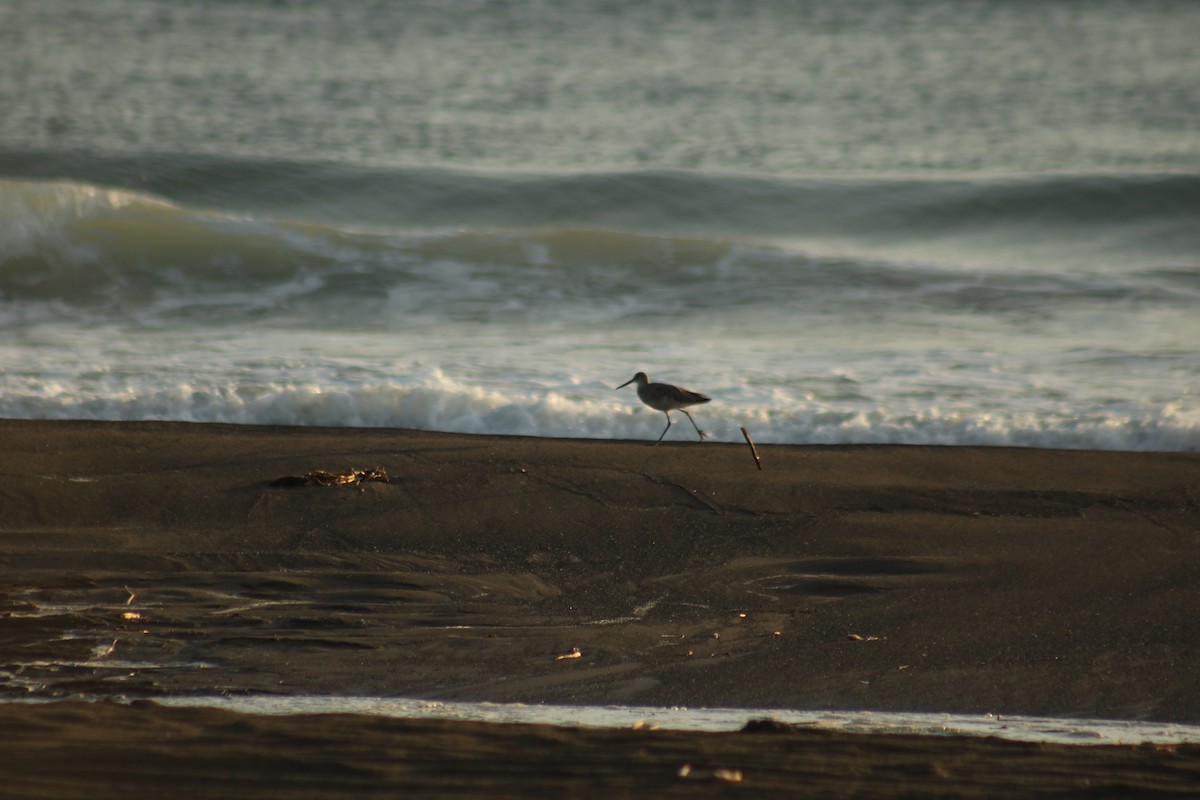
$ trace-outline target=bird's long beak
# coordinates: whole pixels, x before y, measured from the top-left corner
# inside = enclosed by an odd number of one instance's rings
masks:
[[[622,388],[632,383],[633,383],[636,378],[632,378],[628,381],[615,388],[618,389]]]

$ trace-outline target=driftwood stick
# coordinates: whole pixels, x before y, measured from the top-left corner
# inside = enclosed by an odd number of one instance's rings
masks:
[[[754,443],[745,427],[741,427],[740,429],[745,439],[749,446],[756,463],[758,470],[762,471],[762,463]]]

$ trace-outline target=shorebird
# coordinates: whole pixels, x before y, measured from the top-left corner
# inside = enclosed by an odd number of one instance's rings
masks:
[[[638,398],[646,405],[657,410],[663,411],[667,418],[667,424],[655,445],[659,444],[671,426],[670,410],[678,410],[685,414],[699,435],[700,441],[704,440],[707,434],[700,430],[685,408],[691,406],[709,402],[710,398],[702,394],[665,383],[651,383],[644,372],[638,372],[632,379],[615,388],[619,389],[636,381]]]

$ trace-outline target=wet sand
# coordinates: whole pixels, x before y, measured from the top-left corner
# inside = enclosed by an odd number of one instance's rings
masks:
[[[1200,721],[1200,628],[1193,620],[1200,595],[1200,455],[1055,451],[1003,448],[760,446],[761,473],[744,444],[619,442],[471,436],[405,431],[143,423],[0,421],[0,693],[6,697],[122,696],[136,699],[195,693],[310,693],[528,702],[906,710]],[[2,728],[33,731],[0,767],[22,796],[77,796],[60,782],[38,795],[46,765],[70,752],[75,766],[102,770],[129,795],[153,793],[157,772],[138,771],[115,755],[125,745],[102,731],[135,728],[178,780],[227,797],[246,777],[202,784],[224,747],[265,748],[255,779],[282,797],[417,791],[503,796],[521,786],[620,793],[624,784],[660,795],[661,786],[632,767],[644,754],[672,787],[731,790],[731,781],[678,778],[672,758],[654,762],[655,736],[695,749],[768,735],[583,731],[359,718],[267,718],[145,705],[2,705]],[[855,781],[899,746],[892,738],[792,732],[770,738],[776,748],[720,746],[751,788],[753,754],[798,760],[778,773],[800,780],[804,748],[843,747],[863,760],[831,769],[826,796],[899,796],[931,782],[956,795],[986,778],[1005,787],[1010,765],[963,773],[937,760],[991,746],[1016,759],[1058,747],[909,736],[928,775],[894,777],[873,789]],[[1197,754],[1182,748],[1065,748],[1062,774],[1149,787],[1134,775],[1085,766],[1139,756],[1195,791]],[[293,781],[285,766],[338,759],[345,742],[371,736],[342,784]],[[277,486],[281,477],[379,468],[390,480],[338,486]],[[468,789],[420,781],[430,762],[452,772],[464,746],[480,764]],[[422,745],[419,768],[396,766],[432,726],[458,742],[440,755]],[[170,731],[181,725],[207,744],[171,747]],[[564,753],[581,771],[545,766]]]

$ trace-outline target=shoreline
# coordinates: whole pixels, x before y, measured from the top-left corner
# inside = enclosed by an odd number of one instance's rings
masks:
[[[216,425],[197,423],[0,420],[1,572],[0,698],[167,697],[198,693],[412,697],[428,700],[655,706],[769,707],[1075,717],[1193,723],[1200,721],[1200,692],[1191,667],[1200,661],[1200,634],[1188,613],[1200,599],[1200,455],[969,447],[757,445],[764,469],[759,473],[745,443],[647,443],[464,435],[402,430]],[[0,726],[27,724],[70,743],[98,770],[113,748],[88,737],[130,712],[152,731],[184,718],[217,721],[225,711],[53,703],[39,712],[0,702]],[[382,468],[389,479],[339,486],[275,487],[281,476]],[[613,755],[583,733],[555,733],[589,740],[583,751],[598,764]],[[304,723],[242,719],[251,741],[272,726]],[[875,735],[866,737],[864,764],[889,750]],[[493,733],[464,734],[486,761]],[[278,769],[263,768],[262,780],[284,780]],[[189,757],[163,743],[170,760]]]
[[[308,695],[178,696],[155,697],[151,702],[170,708],[213,708],[240,714],[283,715],[348,714],[410,720],[458,721],[491,724],[527,724],[592,729],[668,730],[676,732],[727,733],[764,720],[799,729],[865,735],[913,735],[970,738],[994,738],[1012,742],[1051,743],[1074,745],[1200,745],[1200,725],[1185,723],[1010,715],[954,715],[944,713],[810,710],[779,708],[741,708],[618,706],[435,701],[394,697],[359,697],[340,695]]]
[[[1,798],[118,798],[144,796],[252,798],[393,797],[398,793],[429,797],[528,797],[532,793],[560,793],[581,797],[646,796],[724,797],[736,789],[758,797],[902,798],[911,796],[973,798],[1137,796],[1187,796],[1200,780],[1200,745],[1076,745],[1018,742],[986,737],[843,733],[752,722],[736,732],[704,733],[641,729],[589,729],[530,724],[398,719],[347,714],[282,716],[235,713],[207,708],[165,708],[144,700],[130,705],[60,702],[44,706],[0,704],[0,732],[8,743],[0,752]],[[63,769],[63,752],[71,752],[70,769]]]

